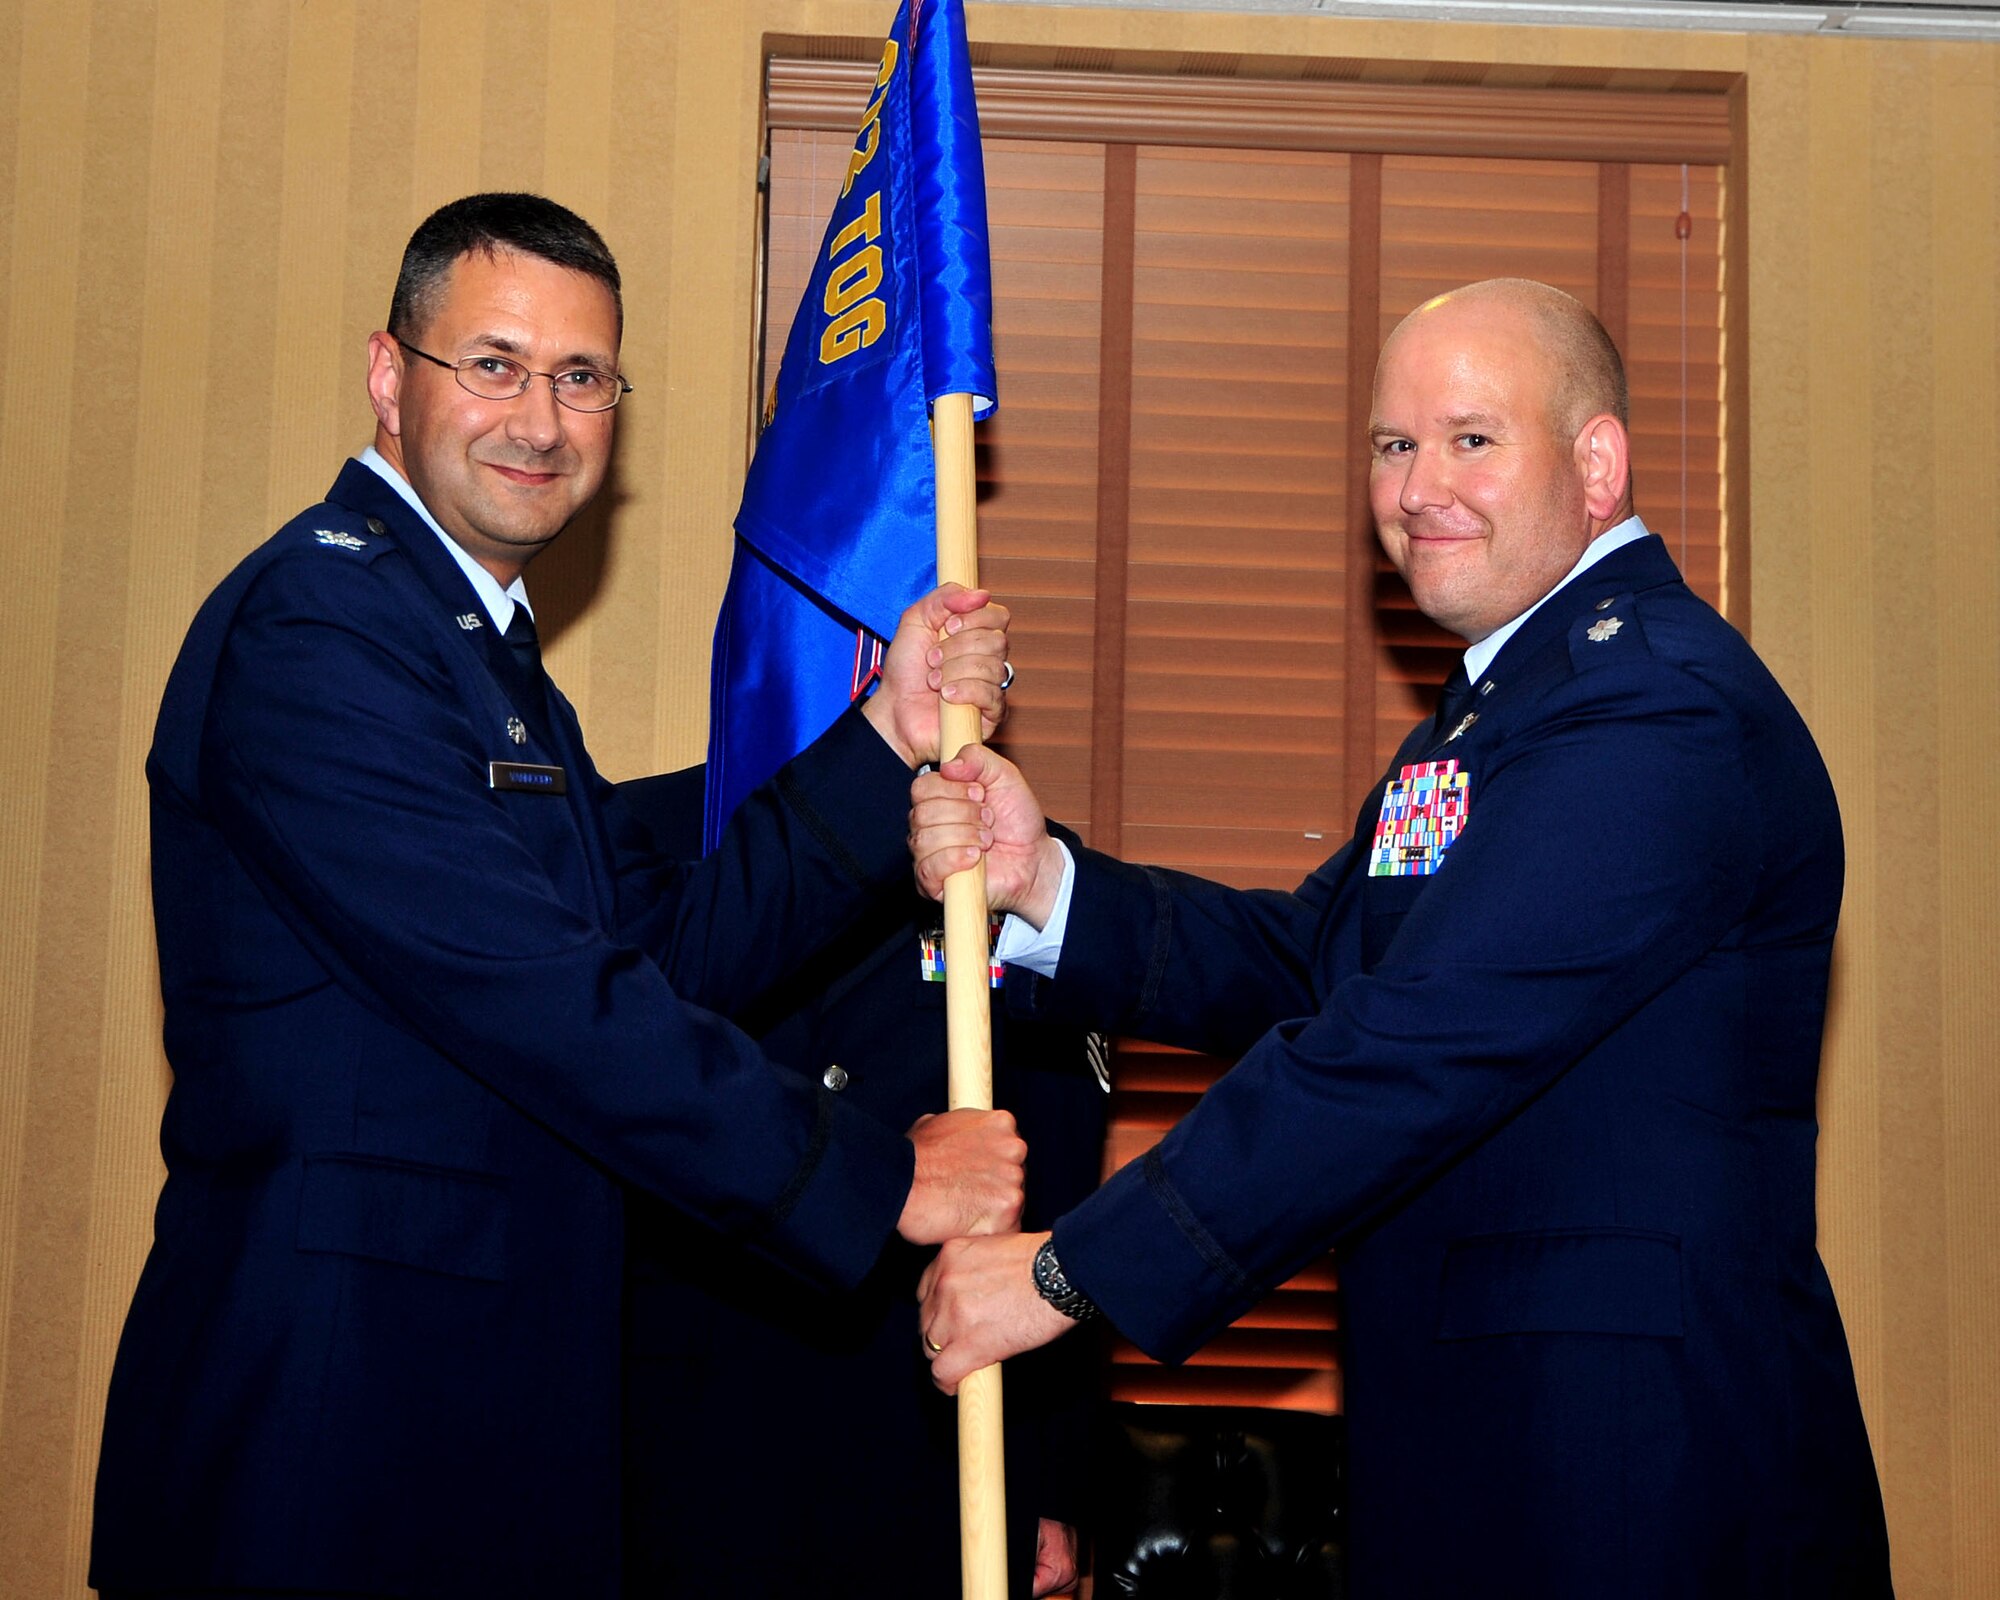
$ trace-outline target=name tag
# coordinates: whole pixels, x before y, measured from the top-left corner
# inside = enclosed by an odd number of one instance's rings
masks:
[[[529,792],[562,795],[566,793],[566,772],[558,766],[490,761],[489,766],[489,787],[494,790]]]

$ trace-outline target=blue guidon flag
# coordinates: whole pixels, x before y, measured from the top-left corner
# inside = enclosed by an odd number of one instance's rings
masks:
[[[929,402],[946,393],[971,393],[976,418],[991,414],[996,398],[983,166],[961,0],[904,0],[887,39],[840,194],[789,336],[735,524],[738,540],[714,640],[705,832],[711,850],[737,805],[871,686],[898,616],[935,583],[935,475],[929,427]]]

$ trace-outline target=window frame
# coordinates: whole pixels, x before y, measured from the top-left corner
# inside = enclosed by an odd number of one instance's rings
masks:
[[[1722,181],[1721,444],[1720,546],[1724,613],[1748,631],[1747,464],[1741,82],[1719,73],[1673,87],[1532,87],[1482,82],[1312,81],[1308,61],[1295,76],[1244,77],[1034,68],[982,60],[975,46],[974,80],[985,138],[1084,142],[1106,146],[1107,217],[1115,204],[1131,205],[1133,146],[1342,153],[1349,157],[1350,260],[1373,254],[1376,268],[1349,281],[1346,393],[1366,395],[1380,338],[1381,189],[1384,158],[1417,155],[1589,162],[1599,167],[1598,303],[1621,307],[1607,322],[1624,349],[1623,296],[1608,294],[1605,271],[1625,272],[1630,166],[1686,162],[1718,169]],[[1284,1380],[1317,1363],[1304,1347],[1336,1325],[1332,1264],[1322,1259],[1194,1358],[1192,1375],[1162,1374],[1129,1346],[1116,1352],[1115,1396],[1143,1400],[1197,1400],[1339,1410],[1338,1361],[1320,1385]],[[764,151],[777,131],[849,134],[873,80],[875,40],[767,40]],[[1095,679],[1122,704],[1093,710],[1090,838],[1113,852],[1120,848],[1123,646],[1108,671],[1101,653]],[[1121,1043],[1137,1115],[1106,1150],[1128,1160],[1169,1102],[1190,1094],[1206,1059]],[[1341,761],[1344,800],[1378,772],[1378,672],[1346,672]],[[1345,627],[1379,637],[1379,574],[1374,560],[1347,560]],[[751,392],[752,438],[762,394],[769,188],[756,270],[758,317]],[[1369,529],[1366,452],[1348,450],[1345,517],[1349,533]],[[1123,568],[1108,599],[1099,578],[1097,617],[1124,616]],[[1110,783],[1099,783],[1098,763],[1108,759]],[[1410,76],[1391,64],[1385,78]]]

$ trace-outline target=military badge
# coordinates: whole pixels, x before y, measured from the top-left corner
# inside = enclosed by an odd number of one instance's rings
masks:
[[[517,717],[511,716],[507,719],[506,728],[508,736],[518,745],[525,744],[528,737],[528,731],[522,720]]]
[[[921,978],[927,982],[946,982],[946,962],[944,944],[944,930],[941,926],[919,931]],[[989,956],[989,985],[994,988],[1002,987],[1004,971],[1002,964]],[[989,952],[997,942],[1001,925],[999,918],[992,918],[989,923]]]
[[[1607,617],[1591,625],[1586,631],[1586,636],[1593,642],[1605,642],[1619,632],[1623,624],[1617,617]]]
[[[483,626],[483,620],[477,611],[456,615],[455,621],[461,630],[469,632],[477,630]]]
[[[315,539],[324,546],[359,551],[367,548],[367,540],[342,530],[315,530]]]
[[[1370,877],[1423,876],[1437,872],[1449,848],[1464,827],[1469,811],[1469,774],[1460,770],[1456,759],[1403,766],[1398,777],[1386,785],[1367,870]]]

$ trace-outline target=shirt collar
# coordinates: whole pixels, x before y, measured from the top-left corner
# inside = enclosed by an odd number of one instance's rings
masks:
[[[532,621],[534,614],[521,577],[503,589],[496,578],[465,551],[437,522],[407,480],[370,444],[357,459],[377,474],[404,500],[440,540],[474,588],[479,601],[497,629],[504,635],[519,604]]]
[[[1477,683],[1505,644],[1547,599],[1580,574],[1614,551],[1649,535],[1649,531],[1636,514],[1609,528],[1590,543],[1572,568],[1541,600],[1467,649],[1463,656],[1469,683]]]

